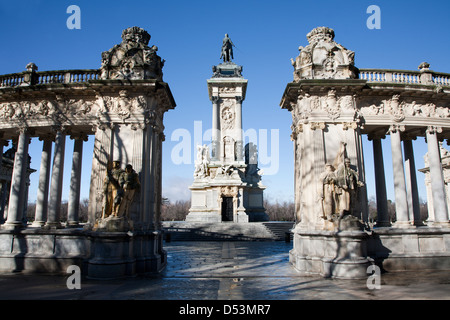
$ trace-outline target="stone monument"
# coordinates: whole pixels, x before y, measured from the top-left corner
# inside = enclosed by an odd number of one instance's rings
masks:
[[[233,54],[232,48],[234,44],[226,33],[223,43],[221,57],[225,62],[213,67],[213,75],[211,79],[207,80],[209,97],[213,104],[212,117],[212,139],[210,147],[206,145],[197,146],[197,157],[194,173],[194,182],[191,187],[191,208],[186,218],[186,222],[233,222],[240,223],[245,222],[264,221],[268,220],[263,203],[263,192],[265,188],[261,182],[261,171],[258,167],[257,150],[255,145],[251,143],[243,146],[242,103],[245,99],[247,82],[242,75],[242,68],[231,61]]]
[[[114,278],[161,271],[167,262],[160,219],[161,193],[162,144],[165,138],[163,120],[164,113],[176,106],[168,84],[162,80],[164,61],[157,54],[158,47],[149,44],[150,34],[142,28],[132,27],[122,31],[122,41],[101,55],[101,68],[91,70],[39,71],[35,63],[28,63],[26,71],[0,77],[0,155],[6,142],[11,139],[16,147],[11,177],[6,183],[11,186],[9,194],[2,192],[2,197],[8,196],[6,218],[0,229],[0,271],[53,272],[65,272],[68,265],[78,265],[83,273],[92,278]],[[28,166],[28,150],[31,137],[38,137],[43,143],[35,217],[33,225],[26,223],[27,184],[30,170]],[[92,165],[89,188],[88,221],[79,221],[79,210],[83,143],[89,136],[94,139]],[[67,219],[63,218],[61,208],[64,171],[65,140],[69,137],[75,140],[73,156]]]
[[[355,53],[335,42],[333,29],[319,26],[307,34],[308,46],[299,48],[300,54],[290,61],[294,68],[293,81],[287,85],[281,103],[282,108],[289,110],[292,116],[292,139],[294,143],[295,167],[295,204],[296,222],[293,248],[290,252],[290,261],[301,274],[311,274],[339,278],[367,278],[368,266],[375,263],[386,270],[448,269],[450,265],[449,226],[447,180],[448,153],[439,146],[438,142],[450,137],[449,89],[450,75],[432,72],[428,63],[421,63],[418,71],[404,71],[380,69],[357,69],[354,63]],[[421,221],[412,141],[418,136],[425,136],[428,148],[428,167],[422,170],[426,175],[428,187],[429,218],[427,222]],[[368,223],[368,207],[362,139],[364,134],[373,142],[374,164],[377,207],[377,223],[373,226]],[[381,140],[390,135],[395,199],[396,221],[390,221],[387,208],[386,184]]]

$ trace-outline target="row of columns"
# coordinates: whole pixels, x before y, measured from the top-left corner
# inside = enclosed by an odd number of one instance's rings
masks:
[[[43,145],[39,175],[39,183],[37,195],[35,218],[32,226],[52,228],[61,228],[61,205],[63,185],[64,157],[65,151],[66,133],[62,127],[55,128],[55,136],[42,137]],[[28,149],[31,137],[31,131],[27,128],[22,128],[19,134],[13,169],[7,217],[7,219],[3,227],[7,229],[23,228],[23,219],[24,209],[27,204],[26,197],[26,172],[28,165]],[[79,217],[78,213],[79,209],[82,161],[83,141],[87,141],[87,135],[81,134],[70,136],[75,140],[73,155],[68,207],[67,227],[77,227],[79,224]],[[51,156],[53,145],[54,145],[53,163],[51,163]],[[51,178],[50,175],[50,166],[51,168]]]
[[[405,131],[405,126],[392,125],[387,132],[391,138],[391,144],[395,198],[396,216],[396,220],[395,227],[408,227],[412,225],[421,226],[422,222],[420,218],[420,208],[412,138],[404,137],[403,142],[404,157],[403,158],[401,132]],[[435,215],[435,219],[434,224],[439,225],[448,226],[449,222],[449,216],[445,193],[445,187],[437,135],[441,129],[433,126],[429,126],[426,131],[426,137],[430,167],[433,199]],[[377,211],[378,214],[377,221],[377,227],[386,227],[391,226],[388,212],[386,187],[381,140],[384,136],[369,136],[369,140],[373,140],[373,146]]]

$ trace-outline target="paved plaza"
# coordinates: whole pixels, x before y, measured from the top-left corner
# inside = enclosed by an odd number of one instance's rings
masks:
[[[382,273],[381,278],[381,288],[372,290],[367,289],[366,280],[336,280],[317,277],[300,277],[288,261],[288,253],[293,243],[277,242],[250,242],[212,241],[210,242],[170,242],[164,244],[168,254],[168,266],[162,274],[153,276],[144,276],[115,280],[93,280],[82,277],[80,290],[69,290],[65,284],[68,276],[12,274],[4,274],[0,276],[0,299],[8,299],[19,300],[23,299],[94,300],[369,300],[428,299],[450,299],[450,271],[426,271],[391,273]]]

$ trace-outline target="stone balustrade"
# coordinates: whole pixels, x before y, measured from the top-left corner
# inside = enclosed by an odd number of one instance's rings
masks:
[[[359,69],[359,79],[366,80],[369,82],[387,82],[407,84],[432,84],[437,85],[446,86],[450,85],[450,74],[444,73],[440,73],[428,70],[424,71],[391,70],[385,69]]]
[[[57,83],[77,83],[86,82],[92,80],[97,80],[101,72],[97,69],[81,69],[77,70],[59,70],[38,72],[32,71],[27,71],[19,73],[0,75],[0,88],[14,87],[28,85],[37,85]]]

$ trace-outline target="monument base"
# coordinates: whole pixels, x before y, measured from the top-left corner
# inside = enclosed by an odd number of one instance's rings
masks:
[[[419,227],[410,226],[410,228],[395,228],[391,227],[375,228],[368,240],[368,253],[375,261],[379,266],[388,271],[436,270],[450,270],[450,228],[440,228],[423,226]]]
[[[294,229],[294,247],[290,252],[289,261],[299,271],[300,275],[310,276],[311,275],[319,275],[324,277],[344,279],[362,279],[367,278],[367,268],[373,264],[373,260],[367,256],[367,250],[366,243],[368,236],[366,232],[356,230],[335,232],[318,230],[312,231]]]
[[[111,279],[150,273],[157,273],[163,270],[167,263],[167,255],[162,246],[162,231],[116,232],[95,232],[87,230],[70,228],[66,229],[55,229],[49,230],[38,228],[28,228],[21,230],[0,230],[0,272],[46,273],[61,274],[66,274],[69,265],[76,265],[81,268],[81,273],[89,278],[102,279]]]

